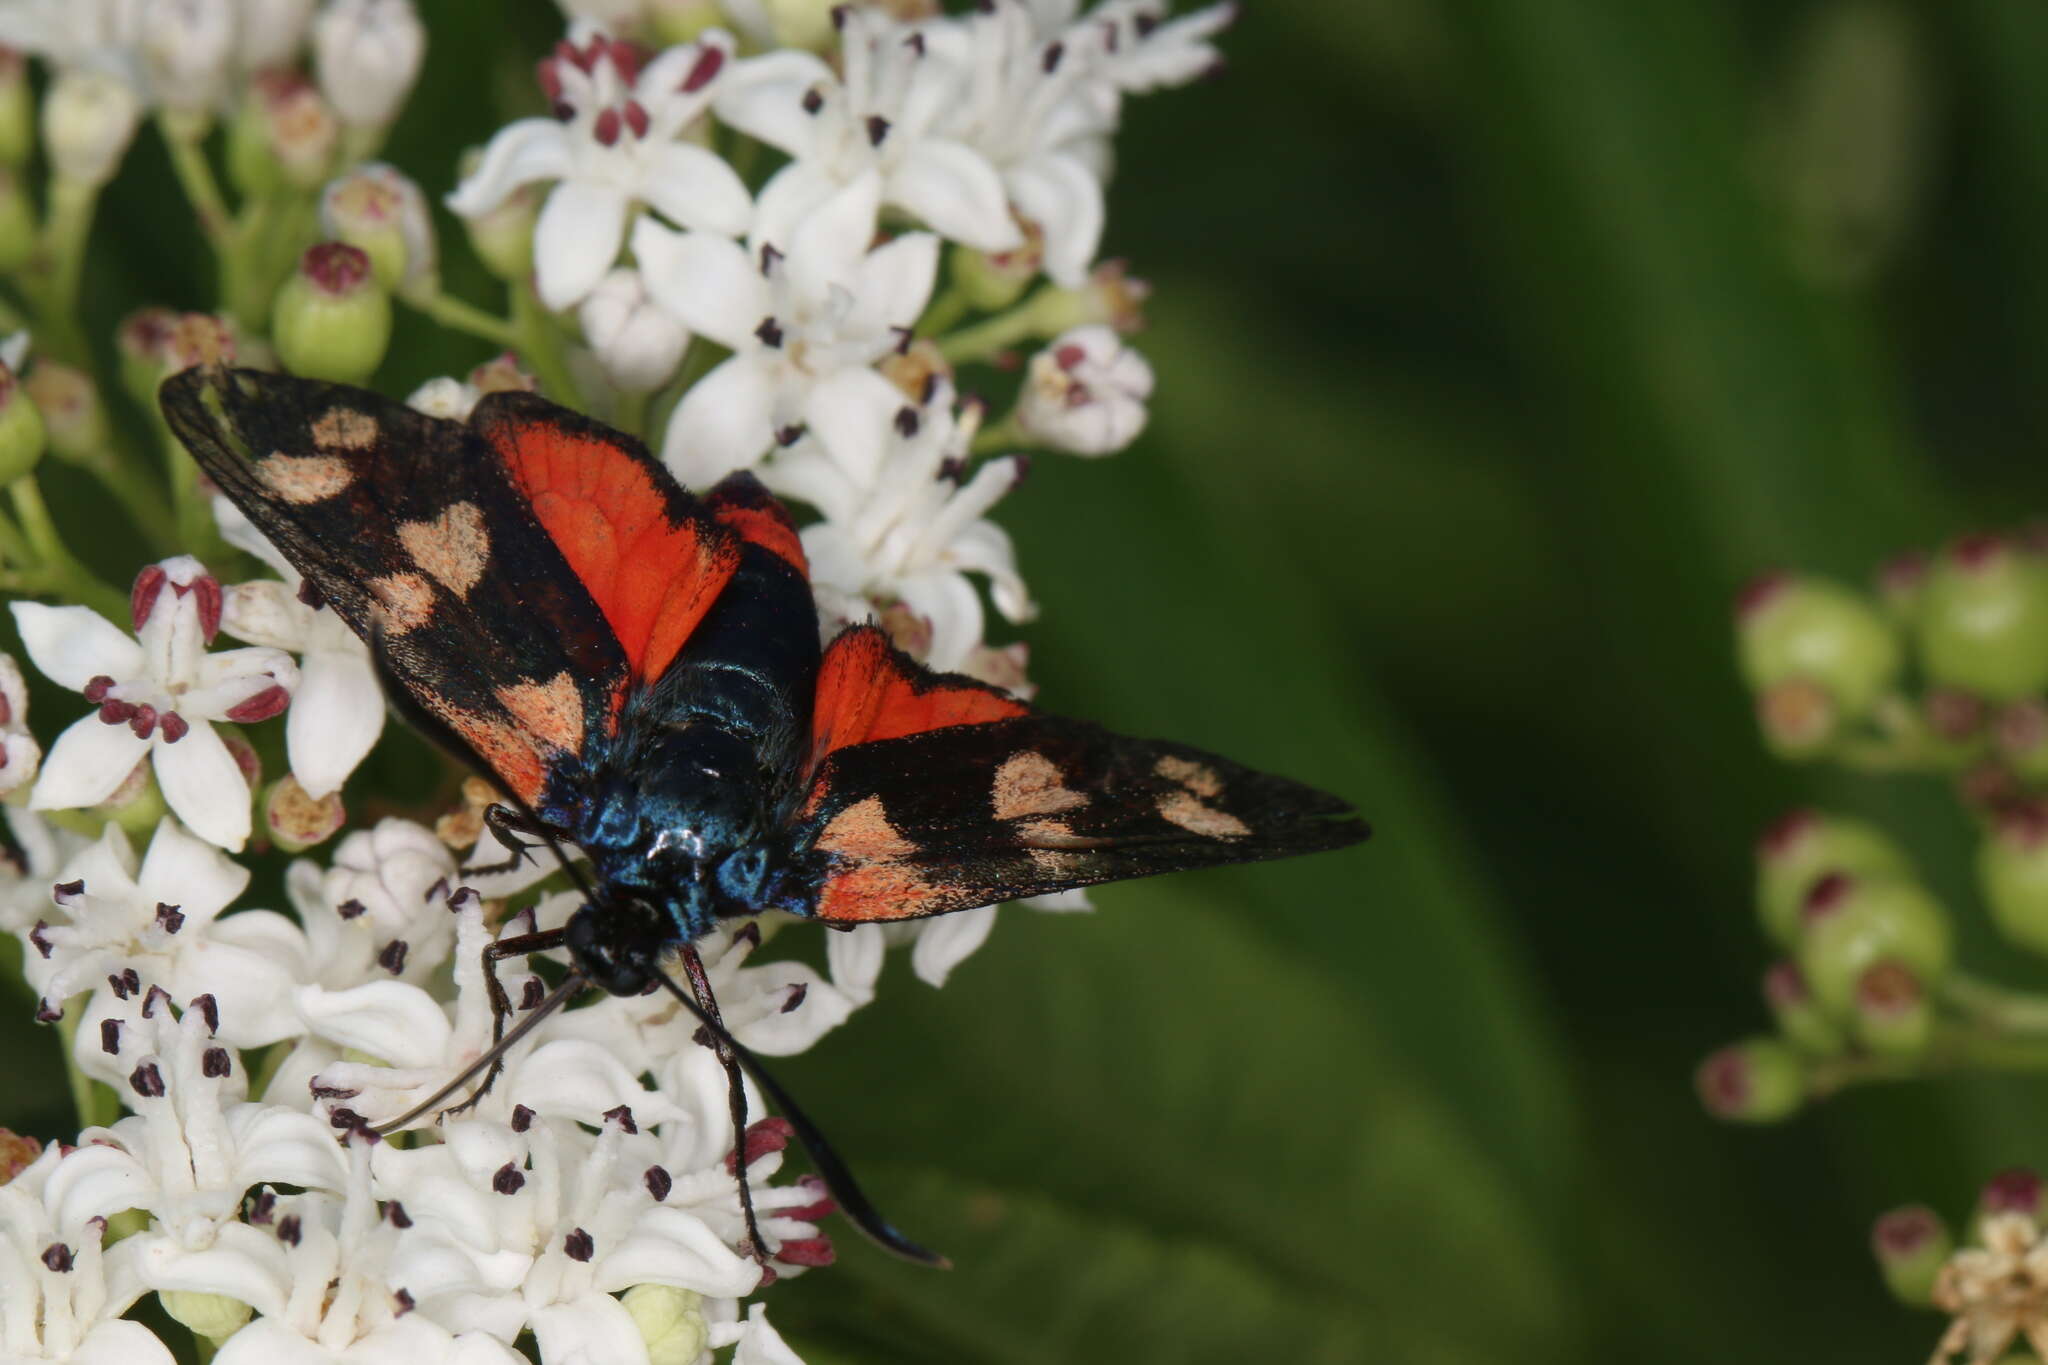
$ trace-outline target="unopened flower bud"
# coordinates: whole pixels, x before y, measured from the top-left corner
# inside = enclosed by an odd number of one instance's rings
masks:
[[[169,811],[155,778],[152,764],[146,756],[103,802],[90,809],[93,814],[118,825],[131,836],[147,838]]]
[[[1925,1050],[1933,1027],[1933,1005],[1913,971],[1896,962],[1884,961],[1870,967],[1858,978],[1855,989],[1855,1023],[1858,1039],[1874,1054],[1893,1056],[1913,1056]]]
[[[223,1295],[189,1291],[163,1290],[158,1293],[158,1301],[166,1314],[201,1338],[218,1344],[236,1332],[250,1320],[254,1311],[249,1304]]]
[[[1031,306],[1039,335],[1050,336],[1080,326],[1105,325],[1124,335],[1136,332],[1144,326],[1143,304],[1153,290],[1149,282],[1127,274],[1125,263],[1116,260],[1098,264],[1079,288],[1050,288],[1036,296]]]
[[[166,307],[145,307],[131,312],[122,319],[116,331],[116,340],[122,384],[141,401],[153,403],[157,386],[164,376],[164,349],[167,338],[179,315]]]
[[[495,206],[478,214],[462,216],[473,249],[490,273],[503,280],[515,282],[527,280],[534,268],[533,246],[536,223],[545,197],[539,184],[531,182],[513,189]],[[458,183],[471,177],[481,159],[481,151],[473,148],[462,157]]]
[[[18,169],[25,164],[32,148],[34,133],[33,91],[28,78],[27,63],[24,54],[14,48],[0,47],[0,165]]]
[[[238,339],[232,322],[219,314],[196,313],[176,314],[162,337],[159,352],[160,367],[156,380],[196,366],[231,363],[238,358]],[[149,387],[152,394],[156,385],[153,381]]]
[[[38,358],[23,383],[43,417],[51,453],[69,461],[88,462],[101,457],[110,438],[105,410],[90,374],[59,362]]]
[[[436,244],[426,199],[414,181],[386,163],[367,163],[330,182],[322,194],[320,214],[322,232],[330,238],[356,246],[368,254],[381,287],[403,295],[433,292],[437,274]]]
[[[305,40],[314,8],[314,0],[242,0],[235,64],[243,71],[253,73],[284,67],[293,61]]]
[[[1939,559],[1929,576],[1917,626],[1924,668],[1932,681],[1978,692],[1995,701],[2017,700],[2048,688],[2048,571],[2040,558],[2001,536],[1973,536],[1957,542]]]
[[[311,797],[292,774],[286,774],[268,787],[261,802],[263,821],[273,844],[289,853],[298,853],[322,843],[340,829],[346,817],[340,793],[336,791],[320,798]]]
[[[1695,1072],[1696,1089],[1704,1107],[1715,1117],[1734,1122],[1769,1123],[1784,1119],[1801,1107],[1805,1090],[1805,1072],[1801,1060],[1791,1048],[1775,1039],[1759,1037],[1725,1047],[1706,1058]]]
[[[149,75],[151,88],[166,110],[190,120],[188,131],[200,135],[226,88],[238,22],[236,0],[155,0],[137,9],[141,53]]]
[[[9,1183],[38,1158],[42,1151],[41,1143],[34,1137],[15,1133],[7,1128],[0,1128],[0,1186]]]
[[[1757,841],[1758,907],[1761,924],[1772,941],[1789,949],[1797,943],[1801,930],[1801,911],[1809,891],[1826,873],[1839,872],[1856,876],[1911,878],[1910,862],[1895,842],[1874,826],[1849,817],[1802,809],[1790,812],[1771,825]]]
[[[702,1310],[702,1296],[694,1291],[657,1284],[639,1284],[627,1290],[620,1301],[645,1342],[650,1365],[689,1365],[703,1352],[708,1340],[708,1325]]]
[[[652,301],[637,269],[621,268],[610,271],[580,305],[579,318],[585,337],[607,379],[621,391],[635,393],[657,389],[673,375],[689,339],[687,331],[670,314]]]
[[[467,382],[481,395],[495,392],[538,391],[537,377],[522,367],[513,352],[504,352],[472,369]]]
[[[59,178],[89,187],[98,187],[111,179],[134,136],[142,110],[139,98],[125,81],[104,71],[74,67],[57,75],[44,98],[42,129],[45,149]]]
[[[1009,307],[1037,277],[1043,265],[1045,235],[1035,222],[1025,220],[1019,224],[1026,240],[1022,246],[1003,252],[986,252],[963,245],[955,245],[951,251],[951,281],[975,307],[984,311],[994,311]]]
[[[296,272],[279,291],[273,311],[272,337],[285,366],[295,374],[347,383],[364,383],[382,360],[389,343],[392,321],[390,297],[375,280],[367,253],[346,243],[324,242],[307,249]]]
[[[30,261],[36,246],[37,228],[35,211],[17,170],[0,164],[0,273],[12,274]]]
[[[444,376],[426,381],[407,398],[407,405],[429,416],[446,420],[467,421],[482,393],[475,386],[451,377]]]
[[[1995,924],[2008,939],[2038,953],[2048,953],[2048,805],[2038,800],[2012,803],[1997,811],[1978,852],[1977,869],[1981,887]]]
[[[1799,966],[1820,1005],[1839,1017],[1848,1017],[1855,1009],[1857,987],[1868,970],[1881,962],[1894,962],[1910,970],[1923,983],[1941,978],[1951,965],[1953,946],[1948,916],[1938,901],[1917,883],[1904,879],[1829,873],[1810,889],[1802,909],[1803,928],[1798,949]]]
[[[339,140],[339,124],[330,106],[310,81],[291,71],[270,71],[253,78],[228,131],[227,164],[231,180],[247,195],[271,194],[283,188],[307,189],[322,183],[328,176]]]
[[[1843,718],[1833,697],[1823,685],[1810,679],[1792,678],[1768,686],[1757,693],[1756,709],[1760,731],[1771,753],[1789,760],[1811,759],[1825,752],[1838,736]]]
[[[1893,682],[1900,667],[1900,648],[1895,633],[1873,604],[1859,594],[1822,580],[1771,573],[1751,583],[1737,600],[1736,619],[1740,665],[1746,681],[1760,693],[1795,679],[1824,688],[1843,722],[1861,717]]]
[[[1053,448],[1084,455],[1106,455],[1127,447],[1147,423],[1146,402],[1155,383],[1151,367],[1135,349],[1125,346],[1109,326],[1097,325],[1068,330],[1032,359],[1017,410],[1018,425],[1035,440]]]
[[[1840,1027],[1817,1003],[1797,966],[1789,960],[1782,960],[1769,967],[1764,979],[1763,994],[1781,1033],[1798,1048],[1809,1054],[1824,1056],[1840,1052],[1846,1040]]]
[[[346,125],[381,129],[393,120],[417,77],[426,41],[426,32],[410,0],[332,0],[312,24],[315,66],[321,89]]]
[[[23,789],[33,782],[39,773],[42,756],[40,745],[30,733],[9,731],[0,734],[0,795]]]
[[[728,6],[717,0],[651,0],[646,6],[651,35],[657,46],[666,47],[695,41],[708,29],[729,23],[747,33],[759,45],[772,45],[773,33],[767,29],[764,11],[758,32],[749,27],[744,11],[754,7],[750,0],[742,0],[731,15],[727,14]]]
[[[2038,1219],[2042,1212],[2044,1184],[2039,1174],[2029,1167],[2013,1167],[2000,1171],[1989,1179],[1980,1192],[1976,1212],[1979,1218],[2008,1214],[2014,1214],[2031,1219]]]
[[[11,484],[30,473],[39,461],[46,445],[45,426],[39,410],[22,383],[4,364],[0,364],[0,486]]]
[[[1925,1205],[1911,1205],[1891,1210],[1876,1220],[1872,1230],[1872,1249],[1889,1290],[1902,1302],[1917,1308],[1930,1305],[1936,1277],[1954,1249],[1953,1237],[1939,1215]]]

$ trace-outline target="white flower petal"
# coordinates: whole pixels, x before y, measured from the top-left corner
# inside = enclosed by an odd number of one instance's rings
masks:
[[[1009,210],[1009,200],[1000,174],[984,156],[961,143],[940,139],[926,139],[913,145],[889,176],[885,188],[886,200],[911,212],[941,236],[986,251],[1007,251],[1022,245],[1023,238]]]
[[[737,243],[711,234],[674,232],[644,217],[634,228],[632,248],[649,294],[689,329],[737,352],[758,345],[754,333],[770,311],[769,293],[754,258]]]
[[[846,184],[829,165],[811,161],[793,161],[775,172],[764,186],[756,202],[750,240],[756,244],[771,244],[786,252],[799,223]]]
[[[506,1080],[507,1092],[542,1116],[570,1118],[583,1123],[600,1123],[604,1114],[623,1104],[631,1107],[639,1124],[663,1123],[676,1113],[658,1092],[648,1092],[609,1049],[596,1043],[577,1039],[561,1039],[543,1044],[521,1061]]]
[[[836,86],[836,78],[823,61],[809,52],[781,50],[737,63],[713,103],[718,120],[801,160],[814,149],[818,118],[803,109],[804,96],[811,88]]]
[[[192,832],[230,852],[240,852],[252,828],[251,791],[234,757],[208,722],[194,719],[187,734],[175,743],[164,743],[159,735],[153,754],[157,778],[167,805]]]
[[[574,167],[573,136],[563,124],[551,118],[532,118],[516,121],[498,132],[487,146],[474,172],[446,197],[447,208],[461,216],[472,217],[494,209],[516,188],[541,179],[559,179],[569,175]]]
[[[397,1067],[417,1068],[435,1065],[445,1057],[451,1030],[445,1011],[423,989],[394,981],[374,981],[346,990],[328,991],[313,987],[302,988],[296,995],[299,1010],[315,1032],[327,1039]]]
[[[867,255],[859,266],[856,287],[858,302],[848,324],[849,330],[878,332],[913,326],[930,300],[939,262],[940,240],[931,233],[915,232],[903,234]]]
[[[337,790],[376,744],[385,724],[386,703],[368,655],[323,651],[307,654],[286,720],[286,741],[292,773],[311,798],[319,799]]]
[[[1045,272],[1055,283],[1067,288],[1083,287],[1098,248],[1106,216],[1102,185],[1081,162],[1066,156],[1041,156],[1009,168],[1004,178],[1012,200],[1022,214],[1038,223],[1045,237]]]
[[[662,446],[662,460],[685,487],[707,488],[727,473],[753,465],[771,442],[774,389],[770,367],[755,351],[734,355],[713,369],[688,390],[672,415]]]
[[[308,632],[310,609],[299,600],[293,585],[277,580],[255,580],[225,588],[221,626],[228,635],[253,645],[285,650],[304,649]]]
[[[886,956],[886,940],[880,924],[862,924],[846,932],[827,934],[826,939],[828,969],[833,982],[841,992],[857,1004],[866,1004],[874,998],[876,984]]]
[[[623,242],[629,202],[624,192],[612,186],[581,179],[563,181],[551,192],[536,222],[534,244],[535,282],[542,302],[551,310],[562,311],[575,305],[611,269]]]
[[[619,1301],[605,1294],[592,1293],[569,1303],[550,1304],[535,1311],[530,1322],[544,1361],[551,1365],[648,1365],[648,1348],[632,1318]]]
[[[875,233],[880,201],[880,172],[869,171],[833,193],[795,224],[787,249],[791,282],[801,296],[822,301],[833,286],[851,288]]]
[[[98,613],[82,606],[53,607],[33,602],[17,601],[10,603],[25,648],[35,666],[48,677],[72,691],[82,691],[96,675],[120,679],[133,676],[142,669],[142,650],[136,641]]]
[[[918,977],[935,987],[943,987],[955,967],[984,943],[993,930],[998,906],[986,906],[936,918],[922,928],[912,952],[912,966]]]
[[[679,142],[661,146],[650,155],[647,173],[640,186],[643,198],[656,210],[685,228],[737,236],[747,231],[753,210],[753,201],[743,181],[721,157],[691,143]]]
[[[755,1304],[750,1306],[747,1320],[732,1357],[731,1365],[803,1365],[802,1361],[768,1322],[765,1307]]]
[[[66,1358],[70,1365],[159,1365],[175,1365],[175,1358],[164,1343],[140,1323],[119,1319],[96,1323],[83,1340]]]
[[[805,398],[803,413],[806,423],[845,474],[856,486],[872,486],[880,475],[887,448],[894,433],[891,422],[908,403],[902,392],[875,370],[848,367],[815,383]]]
[[[750,1293],[759,1281],[760,1270],[751,1260],[738,1256],[696,1216],[677,1208],[657,1207],[644,1214],[635,1228],[618,1247],[608,1250],[597,1278],[602,1289],[623,1289],[637,1283],[655,1283],[690,1289],[713,1297],[732,1297]]]
[[[168,817],[159,822],[135,880],[142,898],[180,905],[190,926],[203,928],[247,888],[251,872],[223,856],[219,849],[187,832]]]
[[[276,1105],[249,1103],[236,1106],[228,1115],[228,1127],[237,1153],[236,1178],[243,1186],[266,1182],[337,1191],[344,1189],[348,1176],[347,1160],[330,1127],[313,1114]]]
[[[149,753],[150,742],[137,738],[126,725],[108,725],[92,712],[65,729],[44,761],[41,773],[30,795],[31,810],[67,809],[95,805],[109,797]]]

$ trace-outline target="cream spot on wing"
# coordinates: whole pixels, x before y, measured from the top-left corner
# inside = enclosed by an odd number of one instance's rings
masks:
[[[1222,780],[1212,769],[1200,763],[1173,755],[1164,755],[1155,764],[1156,775],[1177,783],[1202,798],[1212,798],[1220,794],[1223,788]]]
[[[386,632],[395,635],[402,634],[426,623],[432,617],[435,599],[433,588],[421,575],[409,573],[399,573],[369,580],[368,588],[378,604],[381,623]]]
[[[1180,789],[1161,795],[1157,803],[1159,814],[1170,823],[1202,837],[1223,839],[1247,837],[1252,831],[1243,821],[1226,812],[1216,810],[1206,804],[1190,790]]]
[[[817,847],[827,852],[866,861],[886,860],[904,857],[916,852],[916,845],[905,839],[888,820],[880,796],[870,796],[840,812],[827,824],[817,840]]]
[[[256,463],[255,472],[267,489],[283,501],[297,505],[313,504],[334,496],[344,490],[353,480],[354,472],[346,460],[333,456],[295,456],[279,453],[271,454]]]
[[[564,670],[544,685],[528,681],[496,688],[497,699],[534,736],[555,749],[572,752],[580,751],[584,737],[584,712],[581,698],[569,673]]]
[[[1002,820],[1056,813],[1086,804],[1088,797],[1063,785],[1059,768],[1044,755],[1033,751],[1020,751],[1004,761],[997,770],[992,790],[995,819]]]
[[[375,418],[360,410],[338,407],[329,410],[311,423],[311,431],[316,443],[325,448],[353,451],[367,449],[375,443],[379,434],[379,427]]]
[[[475,504],[465,501],[451,504],[436,521],[405,522],[396,529],[401,544],[414,563],[459,598],[463,598],[482,576],[489,558],[490,544],[482,513]]]

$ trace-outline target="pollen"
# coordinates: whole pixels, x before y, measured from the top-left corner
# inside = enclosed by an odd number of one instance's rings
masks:
[[[826,826],[817,841],[817,847],[827,852],[861,860],[884,860],[901,858],[916,852],[916,845],[905,839],[887,818],[880,796],[870,796],[840,812]]]
[[[539,740],[557,750],[574,753],[581,750],[584,738],[584,715],[582,701],[570,674],[564,670],[545,684],[527,681],[497,689],[496,695],[502,705]]]
[[[1087,804],[1088,796],[1064,786],[1059,768],[1045,755],[1032,751],[1022,751],[1005,760],[996,773],[992,790],[993,812],[996,819],[1003,820],[1054,814]]]
[[[379,437],[379,427],[375,418],[360,410],[337,407],[328,411],[311,423],[311,432],[317,444],[324,448],[351,451],[367,450]]]
[[[419,574],[401,573],[372,579],[368,586],[379,607],[381,623],[386,631],[399,636],[424,624],[432,617],[435,599],[432,586]]]
[[[323,501],[343,491],[353,481],[354,472],[345,460],[334,456],[298,456],[274,453],[255,464],[257,476],[269,491],[282,500],[295,505],[307,505]]]
[[[437,520],[401,523],[396,533],[411,561],[459,599],[465,598],[482,576],[488,562],[490,543],[481,510],[473,503],[464,501],[451,504]]]

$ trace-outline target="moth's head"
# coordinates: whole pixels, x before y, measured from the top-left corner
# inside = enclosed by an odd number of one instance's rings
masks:
[[[615,897],[602,904],[586,903],[573,913],[566,927],[566,944],[578,967],[594,984],[614,995],[638,995],[652,988],[660,951],[675,940],[674,928],[656,908],[629,897]]]

